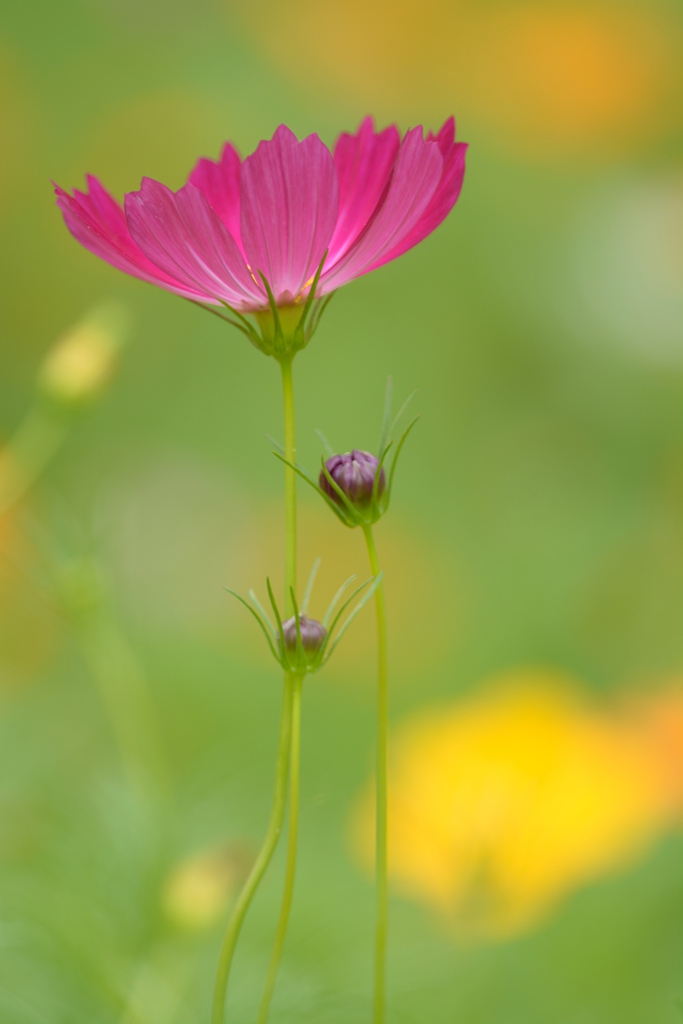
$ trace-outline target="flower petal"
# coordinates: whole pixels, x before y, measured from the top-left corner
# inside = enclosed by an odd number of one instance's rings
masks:
[[[242,210],[241,215],[242,239],[248,263],[255,274],[260,271],[266,276],[277,300],[293,302],[314,274],[331,240],[337,218],[339,199],[337,176],[330,151],[315,134],[299,142],[289,129],[281,124],[271,141],[260,142],[256,152],[244,160],[241,175]]]
[[[95,255],[124,272],[183,296],[201,301],[214,301],[193,288],[189,289],[154,265],[138,247],[131,236],[123,209],[94,176],[87,176],[88,192],[75,191],[73,197],[60,187],[55,185],[55,193],[67,227],[76,240]]]
[[[437,142],[423,139],[421,127],[409,131],[404,138],[394,164],[393,170],[374,214],[355,243],[339,261],[322,274],[320,293],[326,293],[375,268],[392,258],[391,252],[399,249],[404,240],[411,237],[438,189],[444,169],[444,160]]]
[[[200,190],[213,210],[241,248],[240,207],[240,177],[241,161],[238,153],[230,143],[226,143],[218,163],[206,158],[200,159],[187,180]]]
[[[338,175],[340,192],[339,213],[328,259],[329,265],[333,266],[345,253],[360,235],[375,211],[384,191],[400,146],[400,136],[396,126],[392,126],[379,133],[375,133],[372,118],[366,117],[355,136],[345,133],[340,136],[334,148],[334,160]]]
[[[461,192],[465,170],[465,156],[469,144],[455,142],[455,122],[451,116],[444,125],[435,140],[438,144],[444,158],[444,167],[442,177],[437,190],[420,220],[413,230],[401,242],[396,248],[382,258],[381,263],[385,263],[396,258],[420,242],[439,226],[455,204]]]
[[[188,183],[175,193],[162,183],[145,178],[138,192],[126,194],[124,206],[132,237],[153,263],[188,287],[199,290],[218,300],[240,308],[262,307],[265,301],[264,292],[254,282],[235,240],[215,214],[198,188]]]

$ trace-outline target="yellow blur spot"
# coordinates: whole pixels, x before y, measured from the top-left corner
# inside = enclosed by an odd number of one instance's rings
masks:
[[[671,118],[676,78],[680,78],[674,28],[649,11],[620,10],[598,4],[585,4],[552,8],[535,3],[503,8],[474,25],[470,76],[472,108],[492,126],[508,145],[539,155],[563,155],[580,152],[603,155],[615,149],[643,149]]]
[[[223,915],[228,903],[234,895],[245,870],[247,857],[244,852],[227,847],[220,848],[212,847],[195,853],[180,862],[168,875],[162,894],[162,906],[167,919],[176,927],[189,931],[200,930],[211,925]]]
[[[676,745],[683,735],[683,691],[667,699],[669,703],[635,716],[591,708],[571,681],[551,673],[529,672],[503,676],[479,694],[457,704],[415,715],[400,728],[392,744],[390,787],[390,873],[396,888],[444,914],[458,936],[471,939],[500,939],[524,931],[540,922],[562,898],[581,886],[638,858],[679,813],[683,767],[683,746]],[[366,866],[371,867],[374,835],[372,786],[368,788],[354,816],[355,844]]]
[[[96,309],[62,336],[49,352],[41,368],[39,381],[42,391],[50,397],[63,402],[77,402],[95,397],[107,383],[114,369],[118,352],[123,342],[125,330],[125,314],[121,306],[107,305]]]
[[[273,0],[256,0],[240,6],[246,25],[266,53],[286,74],[297,76],[308,89],[351,97],[360,112],[372,111],[382,120],[439,122],[452,111],[466,127],[464,138],[476,144],[484,135],[523,159],[581,157],[582,162],[646,150],[654,139],[678,130],[683,100],[682,41],[680,20],[646,3],[628,8],[603,0],[553,4],[538,2],[482,2],[478,0],[337,0],[294,0],[286,6]],[[288,59],[293,47],[306,49],[307,61],[298,62]]]

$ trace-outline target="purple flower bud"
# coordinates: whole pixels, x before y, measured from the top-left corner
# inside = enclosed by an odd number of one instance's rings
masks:
[[[364,511],[371,503],[379,460],[372,453],[355,449],[352,452],[334,456],[326,461],[326,469],[337,485],[353,505]],[[344,507],[344,503],[322,471],[319,480],[320,488],[337,504]],[[377,488],[377,497],[381,496],[386,486],[385,471],[381,468]]]
[[[310,664],[321,649],[327,635],[327,629],[318,621],[301,615],[299,621],[301,640],[306,659]],[[285,649],[288,654],[297,655],[297,636],[296,617],[291,617],[282,624]]]

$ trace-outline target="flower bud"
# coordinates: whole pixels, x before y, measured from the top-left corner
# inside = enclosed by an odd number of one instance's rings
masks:
[[[299,627],[306,665],[314,662],[327,636],[327,629],[318,621],[301,614],[299,621]],[[298,643],[296,617],[291,617],[282,624],[285,651],[292,658],[296,659],[298,652]]]
[[[352,452],[333,456],[325,463],[327,471],[339,488],[354,506],[362,510],[366,509],[371,505],[379,461],[376,456],[366,451],[354,449]],[[331,485],[324,472],[320,472],[319,487],[337,504],[344,507],[343,500]],[[381,468],[375,497],[380,497],[386,489],[385,469]]]

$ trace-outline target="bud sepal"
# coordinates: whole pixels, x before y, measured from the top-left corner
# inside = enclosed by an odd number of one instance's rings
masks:
[[[289,589],[294,615],[283,621],[268,577],[266,583],[269,600],[275,620],[274,625],[253,590],[249,591],[249,601],[228,587],[224,588],[249,610],[260,626],[271,653],[280,666],[287,672],[303,676],[316,672],[328,662],[339,642],[353,620],[370,599],[381,582],[382,573],[370,578],[358,586],[337,610],[337,606],[352,582],[356,579],[355,574],[345,581],[334,596],[321,622],[307,615],[308,604],[313,583],[321,559],[317,559],[313,566],[300,611],[293,590]],[[341,618],[357,597],[358,601],[340,627]]]
[[[225,316],[214,307],[195,302],[202,308],[215,314],[245,335],[252,344],[266,355],[274,357],[279,361],[291,360],[296,353],[307,345],[317,329],[321,316],[334,293],[316,298],[317,285],[328,254],[326,250],[310,285],[306,299],[302,304],[305,287],[292,302],[278,306],[269,281],[262,272],[258,271],[268,302],[268,307],[254,310],[246,315],[223,300],[222,304],[232,316]],[[253,315],[253,321],[248,318]]]
[[[391,424],[391,378],[388,379],[385,412],[378,457],[367,451],[357,449],[340,455],[336,454],[322,434],[318,433],[329,454],[321,458],[321,470],[317,482],[302,467],[287,460],[282,452],[273,450],[273,454],[293,470],[319,494],[341,522],[349,528],[370,526],[377,522],[387,511],[390,504],[397,463],[405,442],[419,418],[415,417],[401,435],[396,445],[390,467],[386,468],[388,455],[394,445],[390,435],[414,395],[410,395]]]

